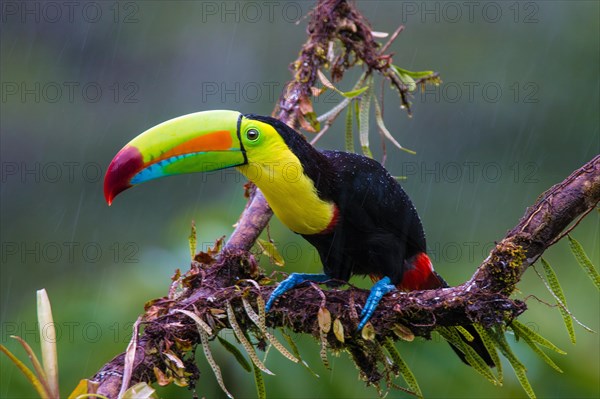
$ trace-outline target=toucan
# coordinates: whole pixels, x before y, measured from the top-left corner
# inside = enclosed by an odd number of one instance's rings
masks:
[[[108,167],[104,182],[104,194],[109,206],[119,193],[133,186],[162,177],[179,174],[211,171],[234,167],[260,188],[274,213],[289,229],[302,236],[318,250],[323,267],[323,274],[291,273],[272,293],[266,305],[267,312],[285,292],[306,281],[325,283],[347,282],[352,275],[367,275],[376,281],[362,310],[359,331],[369,321],[382,297],[395,289],[407,291],[433,289],[449,286],[435,271],[427,254],[425,233],[415,207],[396,179],[377,161],[361,155],[339,151],[317,150],[300,134],[286,124],[274,118],[225,110],[214,110],[189,114],[166,121],[140,134],[119,151]],[[468,343],[492,366],[493,361],[475,330],[471,325],[469,330],[476,339]],[[454,348],[463,360],[462,354]]]

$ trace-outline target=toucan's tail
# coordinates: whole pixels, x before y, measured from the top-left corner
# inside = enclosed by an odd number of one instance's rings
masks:
[[[449,287],[445,280],[435,271],[429,258],[426,253],[422,252],[408,260],[407,270],[405,271],[401,282],[397,288],[407,291],[428,289],[445,288]],[[490,367],[494,367],[494,363],[479,334],[475,328],[471,325],[467,325],[462,327],[473,336],[474,340],[468,341],[461,333],[461,338],[472,348],[473,348]],[[465,364],[469,365],[464,355],[460,350],[450,343],[451,347]]]

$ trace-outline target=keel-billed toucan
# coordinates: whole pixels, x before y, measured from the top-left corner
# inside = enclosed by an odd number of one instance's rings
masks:
[[[277,298],[293,287],[305,281],[324,282],[337,280],[348,281],[352,275],[369,275],[377,280],[363,309],[359,329],[369,320],[383,295],[397,288],[408,291],[445,287],[447,283],[434,271],[426,250],[425,235],[417,213],[409,198],[398,183],[381,164],[365,156],[339,151],[319,151],[312,146],[296,131],[274,118],[221,110],[194,113],[169,120],[146,131],[131,141],[114,157],[105,175],[104,189],[106,200],[110,205],[116,195],[134,185],[165,176],[235,167],[260,188],[274,213],[288,228],[301,235],[318,250],[324,269],[324,274],[305,274],[293,273],[274,290],[266,306],[269,311]],[[478,337],[471,344],[489,364],[493,363]]]

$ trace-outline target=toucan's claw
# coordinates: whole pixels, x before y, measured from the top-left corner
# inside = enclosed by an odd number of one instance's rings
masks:
[[[294,287],[307,281],[322,283],[326,281],[332,279],[325,274],[292,273],[288,278],[282,281],[272,293],[265,307],[266,311],[270,311],[271,307],[278,298],[286,292]]]
[[[372,288],[369,296],[361,313],[362,318],[360,323],[358,327],[358,331],[362,330],[362,329],[371,318],[379,303],[384,295],[396,289],[395,285],[392,285],[389,277],[384,277],[375,284]]]

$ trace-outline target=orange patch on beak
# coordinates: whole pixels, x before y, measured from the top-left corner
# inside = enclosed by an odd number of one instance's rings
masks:
[[[222,131],[217,131],[199,136],[176,146],[162,154],[159,158],[152,161],[154,163],[176,156],[192,153],[199,152],[227,150],[231,149],[233,143],[231,133],[226,130]]]

